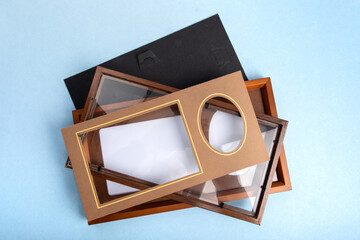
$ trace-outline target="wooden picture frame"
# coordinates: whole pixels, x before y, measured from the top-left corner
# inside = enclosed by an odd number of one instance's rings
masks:
[[[93,224],[108,221],[116,220],[145,215],[162,212],[186,208],[191,207],[186,204],[164,199],[163,201],[146,203],[105,217],[103,218],[90,221],[89,224]],[[256,111],[274,116],[277,116],[276,108],[272,90],[270,78],[264,78],[262,79],[252,80],[245,83]],[[270,192],[272,193],[286,191],[291,189],[291,186],[289,174],[287,167],[284,150],[282,147],[280,155],[279,162],[277,166],[277,171],[278,181],[272,183]],[[80,122],[82,114],[82,110],[74,110],[73,115],[74,123]],[[66,167],[71,167],[68,160],[67,162]],[[230,198],[225,196],[224,200]],[[170,91],[173,90],[169,87]]]

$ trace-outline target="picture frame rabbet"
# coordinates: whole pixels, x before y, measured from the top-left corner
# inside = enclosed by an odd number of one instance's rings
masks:
[[[260,131],[250,99],[240,72],[236,72],[208,82],[179,91],[127,108],[62,129],[64,139],[72,164],[80,194],[88,221],[94,220],[143,203],[148,202],[216,178],[223,176],[227,174],[268,160],[268,154],[263,140]],[[159,109],[174,105],[179,108],[181,117],[184,122],[189,140],[198,165],[199,171],[194,174],[131,194],[109,201],[101,202],[98,195],[98,189],[94,189],[94,183],[89,164],[93,160],[87,156],[94,150],[90,144],[93,139],[88,139],[89,136],[95,136],[101,129],[116,125],[135,117],[141,116]],[[234,151],[225,154],[211,148],[204,138],[204,134],[200,128],[200,115],[205,103],[216,97],[223,97],[235,105],[243,120],[245,132],[241,143]],[[90,103],[87,109],[91,109],[95,106]],[[91,98],[87,100],[92,101],[97,98]],[[219,159],[227,162],[223,164]]]

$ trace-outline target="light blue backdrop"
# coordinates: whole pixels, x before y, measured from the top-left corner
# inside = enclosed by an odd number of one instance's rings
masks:
[[[360,1],[125,1],[14,1],[1,0],[0,5],[0,40],[1,108],[0,157],[1,161],[0,180],[0,239],[230,239],[355,239],[360,237],[359,179],[360,159],[359,141],[360,33]],[[200,209],[190,209],[92,226],[87,225],[72,171],[63,168],[67,153],[59,130],[72,123],[71,111],[73,106],[62,79],[126,52],[208,17],[218,12],[246,72],[250,79],[270,76],[272,80],[279,116],[290,121],[285,142],[286,151],[293,187],[293,191],[270,196],[261,227]]]

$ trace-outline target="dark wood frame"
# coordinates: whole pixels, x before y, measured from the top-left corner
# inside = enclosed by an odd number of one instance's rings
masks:
[[[93,224],[108,221],[133,217],[168,211],[190,207],[189,205],[173,201],[165,201],[159,202],[144,204],[105,217],[88,223]],[[249,91],[254,90],[260,90],[264,105],[264,113],[277,116],[274,98],[271,86],[270,78],[261,79],[249,81],[247,80],[246,85]],[[290,179],[288,173],[284,149],[282,148],[280,153],[279,151],[280,159],[277,168],[278,181],[272,183],[270,193],[286,191],[291,189]],[[94,110],[95,108],[91,107],[91,101],[87,101],[88,103],[83,111],[79,110],[73,111],[74,122],[79,122],[82,120],[91,118],[92,113],[85,115],[81,114],[84,110],[89,113],[86,109],[90,109]],[[154,84],[150,81],[140,79],[142,84],[149,84],[153,87],[170,92],[176,91],[176,89],[159,84]],[[233,200],[243,198],[244,196],[230,194],[229,196],[224,196],[222,200],[225,201]],[[96,94],[96,87],[98,86],[98,82],[94,81],[92,89],[89,94],[89,100]],[[97,73],[98,74],[107,73],[106,69],[101,68]],[[69,167],[69,160],[65,166]],[[254,223],[261,223],[257,219]],[[100,79],[99,75],[93,78]]]

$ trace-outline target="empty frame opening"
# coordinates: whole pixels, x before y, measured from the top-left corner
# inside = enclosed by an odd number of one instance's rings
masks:
[[[230,101],[223,97],[215,97],[205,102],[202,108],[200,115],[201,126],[203,135],[210,146],[217,151],[223,153],[229,153],[233,152],[238,149],[242,142],[244,137],[245,131],[244,122],[242,117],[239,111],[229,111],[229,109],[237,109],[235,105]],[[216,106],[215,104],[222,106],[226,106],[226,108],[221,108]]]
[[[143,114],[96,130],[78,135],[82,140],[82,149],[86,160],[95,170],[102,167],[113,172],[125,175],[151,185],[153,187],[157,187],[163,184],[179,180],[194,174],[198,173],[200,168],[192,147],[183,118],[180,114],[180,110],[178,104],[176,104]],[[100,184],[100,180],[93,176],[94,185],[98,193],[99,202],[102,203],[139,191],[136,187],[128,186],[104,179]]]

